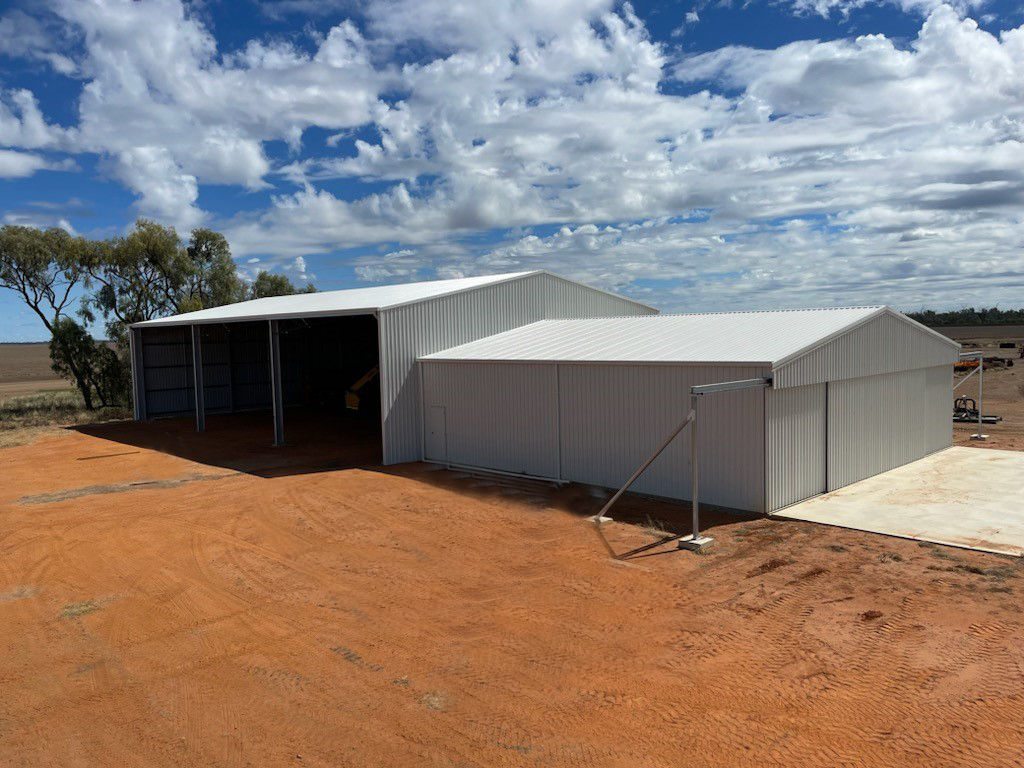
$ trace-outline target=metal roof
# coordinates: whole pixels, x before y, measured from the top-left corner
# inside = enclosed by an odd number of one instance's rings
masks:
[[[152,327],[338,315],[367,314],[383,309],[421,301],[496,283],[513,280],[541,272],[535,270],[523,272],[332,291],[256,299],[138,323],[132,327]]]
[[[542,321],[422,357],[426,361],[563,362],[723,364],[728,363],[773,366],[785,362],[878,315],[891,313],[914,323],[888,306],[717,313]],[[935,333],[920,325],[922,332]]]

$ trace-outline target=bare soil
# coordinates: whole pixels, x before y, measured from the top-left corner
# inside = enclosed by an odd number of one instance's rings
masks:
[[[11,343],[0,343],[0,401],[12,397],[34,394],[43,391],[71,389],[72,385],[66,380],[59,377],[53,372],[50,363],[48,343],[15,344]]]
[[[197,437],[188,420],[100,425],[40,436],[35,443],[0,450],[0,760],[4,766],[741,766],[1018,766],[1024,764],[1024,575],[1020,561],[810,524],[707,515],[714,546],[702,557],[665,546],[623,562],[611,560],[586,517],[603,501],[581,488],[508,487],[423,465],[382,468],[374,462],[373,428],[288,421],[290,445],[271,450],[269,415],[246,414],[209,419],[209,432]],[[654,541],[658,526],[678,531],[687,509],[628,496],[604,534],[617,553]]]

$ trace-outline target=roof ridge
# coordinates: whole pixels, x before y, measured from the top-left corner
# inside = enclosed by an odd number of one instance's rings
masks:
[[[856,310],[875,311],[889,307],[883,303],[876,305],[869,305],[834,307],[817,307],[757,310],[727,310],[711,312],[691,312],[663,313],[656,315],[630,315],[592,318],[550,318],[545,321],[552,322],[588,320],[637,319],[671,318],[676,317],[692,317],[730,315],[761,314],[778,314],[804,312],[828,312],[846,310]]]

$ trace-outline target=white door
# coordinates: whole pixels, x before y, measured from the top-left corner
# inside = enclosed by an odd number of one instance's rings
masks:
[[[446,417],[445,407],[441,406],[429,406],[426,413],[425,430],[425,453],[424,458],[429,461],[447,462]]]

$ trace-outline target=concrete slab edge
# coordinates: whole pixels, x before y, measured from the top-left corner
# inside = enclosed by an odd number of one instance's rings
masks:
[[[922,541],[949,547],[1016,557],[1024,557],[1024,551],[993,548],[920,536],[916,536],[909,534],[902,534],[836,523],[826,522],[793,516],[769,514],[769,519],[787,520],[810,523],[886,536],[908,540]]]

